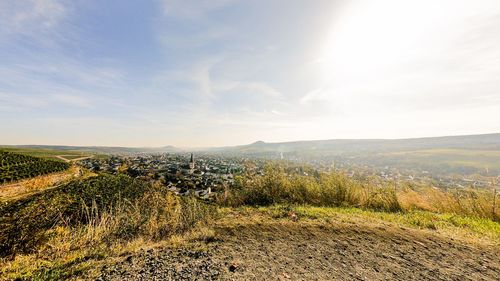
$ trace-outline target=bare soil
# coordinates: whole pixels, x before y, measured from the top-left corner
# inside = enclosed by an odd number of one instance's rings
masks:
[[[448,238],[426,231],[383,225],[365,225],[341,223],[326,223],[282,221],[275,221],[246,223],[216,226],[216,239],[202,251],[179,249],[158,249],[125,258],[117,264],[103,268],[99,280],[500,280],[500,247],[473,244]]]

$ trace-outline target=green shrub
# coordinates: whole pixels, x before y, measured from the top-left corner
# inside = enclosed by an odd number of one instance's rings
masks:
[[[337,173],[315,173],[307,174],[298,169],[287,169],[279,165],[267,165],[264,171],[264,175],[255,175],[237,178],[235,184],[227,189],[223,196],[219,198],[221,203],[229,206],[248,205],[258,205],[263,206],[275,204],[306,204],[316,206],[349,206],[396,212],[402,210],[393,189],[383,186],[365,186],[343,174]]]
[[[215,211],[209,211],[209,207],[193,198],[180,198],[163,190],[153,187],[147,183],[124,175],[118,176],[103,174],[96,177],[70,182],[59,188],[16,201],[5,203],[0,208],[0,252],[2,256],[31,251],[47,239],[47,231],[57,226],[78,227],[87,225],[104,233],[111,239],[120,238],[126,239],[139,235],[145,235],[153,239],[157,239],[175,232],[186,230],[197,222],[203,220],[206,215]]]

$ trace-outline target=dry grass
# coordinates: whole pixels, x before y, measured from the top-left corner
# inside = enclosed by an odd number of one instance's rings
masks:
[[[96,269],[104,263],[110,263],[119,256],[135,252],[141,248],[157,245],[179,246],[186,242],[202,244],[217,239],[216,234],[210,224],[218,212],[218,208],[189,197],[178,197],[157,187],[123,176],[101,176],[74,182],[60,189],[47,191],[2,207],[3,215],[11,213],[12,217],[1,217],[0,246],[11,246],[12,241],[16,242],[15,255],[0,260],[0,279],[68,279]],[[236,183],[219,196],[218,201],[225,206],[238,207],[233,209],[223,208],[223,212],[234,211],[237,216],[232,223],[250,221],[256,216],[253,210],[268,213],[272,219],[299,219],[344,220],[349,223],[384,222],[448,233],[461,237],[468,235],[477,241],[483,237],[498,245],[499,233],[498,214],[492,212],[492,194],[475,190],[444,191],[428,187],[401,187],[396,190],[394,186],[370,180],[358,181],[338,173],[318,173],[313,171],[272,165],[265,168],[265,174],[237,178]],[[240,206],[267,206],[259,209]],[[32,240],[22,240],[27,237]]]
[[[314,206],[337,207],[352,207],[370,210],[393,212],[407,212],[417,210],[421,210],[439,213],[447,213],[489,219],[496,221],[500,221],[500,200],[496,200],[495,212],[493,212],[493,193],[488,190],[456,189],[446,191],[427,186],[413,187],[407,186],[398,188],[392,183],[378,181],[374,179],[355,180],[341,173],[319,173],[302,168],[298,169],[275,164],[267,166],[263,175],[250,175],[238,178],[233,186],[227,187],[225,191],[218,199],[221,204],[235,207],[244,205],[253,206],[266,206],[276,204],[305,204]]]
[[[61,172],[39,176],[17,182],[0,185],[0,201],[8,201],[28,196],[35,193],[40,192],[53,187],[78,178],[85,178],[95,176],[96,174],[85,170],[77,166],[71,166],[68,170]]]
[[[422,210],[440,213],[446,213],[485,218],[495,221],[500,221],[500,203],[495,201],[496,209],[493,205],[493,201],[494,194],[491,190],[457,189],[446,191],[430,187],[421,187],[415,188],[405,187],[397,192],[398,200],[403,208],[408,211],[415,210]]]
[[[66,208],[64,212],[58,214],[59,218],[54,226],[47,229],[37,228],[37,241],[30,242],[31,246],[24,251],[6,257],[0,260],[1,276],[7,279],[21,278],[26,279],[65,279],[76,276],[93,268],[98,264],[105,262],[111,262],[113,258],[127,252],[133,252],[139,247],[161,243],[180,244],[187,240],[197,240],[204,241],[215,235],[204,227],[217,213],[217,209],[195,198],[183,198],[157,188],[137,185],[127,192],[144,192],[141,194],[121,197],[116,199],[101,197],[100,201],[93,199],[87,205],[85,200],[80,200],[80,211]],[[114,183],[107,177],[100,179],[93,179],[94,184],[109,183]],[[26,223],[36,223],[36,215],[29,211]],[[33,211],[44,212],[43,208],[35,208],[38,204],[25,205]],[[50,199],[53,204],[57,203],[60,196],[53,196],[42,199]],[[117,179],[118,184],[131,181],[122,177]],[[91,192],[96,196],[106,196],[97,190]],[[76,186],[93,188],[94,185],[81,184]],[[193,229],[200,229],[199,233],[194,233]]]
[[[437,234],[466,242],[470,244],[491,245],[500,246],[500,224],[491,220],[450,214],[441,214],[425,211],[410,211],[402,213],[394,213],[345,207],[319,207],[303,205],[278,205],[258,207],[243,206],[236,208],[225,207],[220,209],[221,217],[217,224],[224,227],[236,227],[240,225],[286,223],[294,222],[304,226],[310,224],[337,224],[355,225],[360,228],[367,227],[390,227],[418,229],[427,233]],[[295,221],[291,216],[291,212],[298,217]]]
[[[60,257],[75,249],[93,248],[92,249],[106,248],[119,242],[138,240],[154,242],[170,237],[183,234],[196,227],[205,231],[200,227],[216,216],[216,209],[194,198],[182,198],[170,193],[163,193],[159,191],[148,191],[144,196],[133,203],[129,202],[123,203],[112,209],[101,212],[95,203],[89,207],[83,206],[88,217],[87,223],[76,226],[69,225],[57,226],[48,231],[49,241],[38,250],[46,256]]]
[[[395,212],[402,210],[393,188],[382,184],[363,183],[355,181],[340,173],[315,173],[310,174],[287,170],[284,166],[270,165],[266,167],[264,175],[238,178],[235,185],[227,189],[219,199],[222,204],[230,206],[253,205],[292,204],[307,204],[317,206],[348,206]]]

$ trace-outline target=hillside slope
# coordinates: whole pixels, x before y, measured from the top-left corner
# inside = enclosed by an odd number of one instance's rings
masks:
[[[274,153],[285,152],[283,153],[299,152],[305,155],[309,153],[320,155],[329,155],[346,154],[365,152],[382,152],[412,150],[429,149],[441,149],[445,148],[452,149],[470,149],[493,150],[500,150],[500,133],[495,134],[473,135],[455,136],[433,137],[402,139],[340,139],[287,142],[269,143],[261,141],[246,145],[216,148],[212,150],[227,153],[256,154]]]

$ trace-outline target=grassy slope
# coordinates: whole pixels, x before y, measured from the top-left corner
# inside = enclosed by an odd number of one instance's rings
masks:
[[[36,276],[43,279],[50,278],[65,278],[76,275],[82,277],[89,273],[92,277],[99,273],[99,268],[106,264],[111,264],[123,260],[123,256],[133,255],[143,249],[156,248],[160,249],[174,247],[190,248],[194,247],[204,249],[208,246],[204,241],[217,240],[217,232],[213,230],[222,228],[237,231],[242,227],[248,228],[262,228],[286,225],[292,222],[289,214],[294,213],[298,216],[297,226],[307,227],[317,227],[341,224],[354,226],[361,229],[369,229],[378,227],[400,229],[413,229],[413,233],[417,235],[421,232],[423,236],[429,235],[439,237],[452,238],[465,243],[497,248],[500,246],[500,224],[487,220],[444,214],[437,214],[428,212],[390,213],[362,210],[355,208],[340,208],[274,205],[267,207],[257,207],[219,208],[219,218],[207,227],[196,228],[184,235],[179,235],[157,242],[138,239],[117,244],[111,248],[96,247],[92,249],[80,249],[64,252],[53,258],[41,258],[34,255],[20,255],[12,262],[3,262],[3,273],[10,278]],[[69,230],[63,229],[53,230],[62,233]]]
[[[327,208],[303,206],[269,206],[271,207],[253,208],[224,209],[225,215],[217,225],[221,232],[221,242],[215,251],[214,260],[221,260],[223,264],[235,263],[237,267],[236,271],[223,276],[222,280],[270,279],[275,280],[289,279],[294,280],[431,280],[435,279],[472,280],[497,280],[500,264],[497,257],[500,253],[498,224],[478,222],[473,219],[465,219],[466,222],[478,223],[479,227],[470,229],[466,224],[450,224],[448,217],[436,216],[435,227],[420,226],[419,221],[427,222],[429,213],[417,213],[405,216],[348,208]],[[485,239],[475,239],[486,233]],[[484,224],[485,230],[480,230]]]
[[[40,193],[2,203],[0,209],[0,260],[1,275],[10,280],[19,277],[29,279],[62,279],[78,273],[92,264],[112,260],[114,256],[136,245],[144,246],[188,231],[201,221],[212,216],[212,207],[192,198],[181,198],[149,184],[123,175],[117,176],[103,174],[93,177],[69,182],[59,187]]]
[[[0,150],[2,150],[15,153],[23,154],[36,157],[47,158],[51,158],[49,159],[54,160],[62,161],[55,156],[59,155],[72,155],[76,158],[77,157],[89,156],[91,154],[87,153],[78,151],[67,151],[47,149],[29,148],[22,148],[4,147],[0,147]]]
[[[332,222],[339,222],[362,225],[371,224],[384,224],[394,226],[421,230],[470,242],[500,246],[500,223],[494,222],[490,220],[450,214],[439,214],[423,211],[413,211],[401,213],[393,213],[381,212],[356,208],[322,207],[316,207],[304,205],[289,206],[283,205],[275,205],[266,207],[256,207],[222,208],[221,213],[230,217],[236,214],[242,220],[237,220],[233,223],[226,220],[225,224],[241,223],[242,221],[257,222],[263,223],[282,220],[282,219],[289,220],[291,213],[295,213],[298,217],[298,221],[306,223],[311,221],[331,223]]]
[[[37,276],[41,278],[65,278],[80,274],[92,268],[98,270],[99,266],[106,263],[112,263],[122,255],[133,253],[138,249],[158,245],[158,240],[136,236],[135,238],[122,240],[115,238],[124,226],[137,230],[143,230],[153,226],[153,236],[160,233],[161,239],[160,247],[167,247],[191,239],[179,234],[163,236],[159,231],[172,229],[172,219],[179,214],[190,214],[189,216],[176,218],[183,221],[197,215],[202,217],[199,205],[191,205],[179,212],[170,213],[180,202],[173,197],[168,196],[156,201],[153,196],[139,202],[143,210],[159,210],[155,212],[135,212],[129,209],[121,213],[110,213],[106,216],[100,216],[91,227],[82,227],[62,224],[49,229],[41,229],[48,235],[42,235],[49,240],[34,254],[28,251],[23,255],[18,255],[13,261],[5,260],[0,261],[1,273],[9,278],[21,277],[32,278]],[[356,228],[373,228],[374,226],[411,229],[423,234],[454,238],[465,242],[492,246],[494,250],[500,247],[500,225],[490,220],[443,213],[439,214],[425,211],[384,212],[348,207],[313,207],[305,205],[271,205],[267,207],[254,207],[220,208],[221,217],[209,226],[215,229],[223,227],[237,230],[242,225],[254,226],[291,223],[292,214],[298,216],[297,224],[305,227],[321,225],[330,225],[339,222],[352,225]],[[324,182],[315,182],[307,178],[288,178],[279,173],[268,173],[269,177],[261,178],[253,188],[247,184],[245,189],[258,195],[275,196],[270,198],[279,199],[278,195],[287,200],[294,197],[298,202],[306,198],[315,202],[316,195],[325,194],[337,195],[341,194],[348,195],[350,191],[356,191],[357,185],[342,177],[324,177]],[[82,194],[73,192],[82,190],[81,185],[66,190],[79,197],[70,203],[72,208],[77,207],[74,202],[80,202],[82,198],[88,198],[86,205],[90,205],[91,195],[96,193],[100,196],[111,197],[128,185],[129,180],[123,180],[110,191],[107,183],[99,184],[100,188],[91,188]],[[45,208],[35,208],[40,205],[30,202],[25,202],[28,206],[23,213],[30,221],[35,210],[52,210]],[[205,236],[213,235],[213,229],[201,230],[195,227],[192,231]],[[322,188],[337,186],[329,193],[321,193]],[[46,197],[56,204],[61,196],[51,196]],[[152,219],[150,224],[145,228],[142,222]],[[109,225],[117,224],[116,229],[109,229]],[[69,203],[61,200],[62,208]],[[137,191],[133,191],[131,198],[135,198]],[[160,224],[164,224],[164,228],[156,228]],[[362,194],[354,193],[350,195],[362,196]],[[119,223],[125,220],[126,226]],[[284,190],[276,189],[280,185]],[[36,225],[41,225],[36,218]],[[253,200],[261,198],[253,196]],[[364,205],[373,207],[373,204]],[[157,205],[164,208],[153,207]],[[18,226],[25,225],[21,222]]]
[[[403,151],[399,152],[383,153],[377,156],[382,160],[386,157],[396,162],[406,166],[417,165],[424,165],[429,162],[439,166],[448,165],[455,168],[460,167],[471,167],[480,170],[487,168],[491,170],[500,171],[500,151],[496,150],[482,150],[460,149],[425,149],[427,150]]]
[[[70,168],[64,171],[43,175],[6,184],[0,186],[0,203],[16,200],[57,187],[68,182],[79,178],[80,179],[91,177],[97,175],[77,166],[71,166]]]

